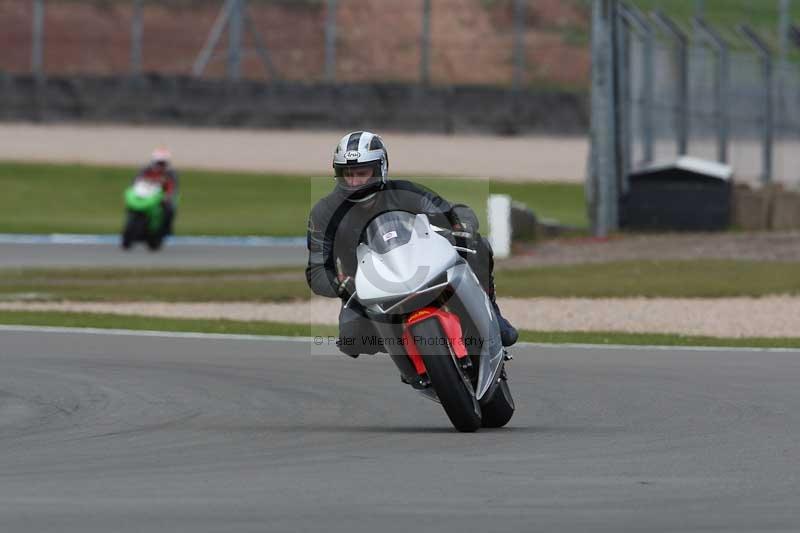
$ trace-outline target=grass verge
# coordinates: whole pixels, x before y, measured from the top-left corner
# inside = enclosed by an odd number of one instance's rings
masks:
[[[747,43],[736,34],[736,27],[740,24],[750,24],[766,41],[777,49],[779,45],[779,33],[780,1],[758,0],[628,0],[627,4],[632,4],[647,15],[659,9],[672,18],[688,33],[692,34],[692,17],[698,14],[698,9],[701,5],[702,17],[717,29],[735,50],[752,52]],[[577,24],[560,27],[565,42],[573,44],[586,43],[590,38],[590,29],[588,25]],[[791,21],[800,20],[800,4],[789,2],[789,16]],[[585,10],[587,21],[591,18],[591,0],[572,0]],[[788,51],[788,57],[794,61],[800,61],[800,52],[791,46]]]
[[[336,327],[304,324],[294,324],[274,322],[259,322],[214,320],[152,318],[148,317],[104,314],[90,314],[59,312],[34,312],[0,311],[0,324],[38,326],[141,330],[178,332],[295,336],[335,335],[337,331]]]
[[[673,297],[677,298],[756,297],[779,294],[800,294],[800,271],[796,263],[788,262],[721,260],[675,260],[671,261],[629,261],[591,264],[565,265],[514,270],[502,270],[496,274],[498,294],[519,297],[582,297],[589,298],[612,297],[626,298],[633,297]]]
[[[60,300],[113,302],[122,301],[203,302],[237,301],[261,302],[306,299],[311,295],[302,269],[294,268],[187,270],[169,269],[103,269],[19,269],[0,271],[0,300]]]
[[[703,0],[702,7],[704,18],[712,24],[728,31],[739,24],[748,23],[771,39],[777,32],[780,14],[779,2],[742,0]],[[696,14],[699,2],[695,0],[632,0],[632,4],[647,13],[660,9],[686,27],[690,27],[691,19]],[[796,21],[800,15],[800,7],[796,3],[790,6],[790,17]]]
[[[633,261],[593,264],[539,267],[517,270],[501,270],[496,273],[498,295],[520,297],[578,297],[591,298],[668,297],[685,298],[708,297],[757,297],[780,294],[800,294],[800,271],[796,263],[723,260]],[[110,302],[119,301],[212,302],[232,301],[261,302],[307,299],[311,296],[302,268],[274,268],[270,269],[228,269],[206,270],[152,269],[34,269],[0,270],[0,300],[61,300]]]
[[[15,325],[139,330],[183,332],[264,335],[299,336],[336,336],[337,327],[320,325],[210,320],[168,319],[113,315],[45,312],[16,312],[0,311],[0,325]],[[522,330],[520,341],[551,344],[575,343],[601,345],[684,346],[774,348],[800,348],[800,338],[725,338],[656,334],[634,334],[614,332],[546,332]]]
[[[127,167],[0,162],[0,233],[117,233],[123,222],[123,193],[138,169]],[[231,172],[189,170],[181,171],[181,195],[176,227],[177,235],[252,235],[297,236],[305,234],[308,214],[313,203],[332,189],[332,179]],[[492,182],[466,179],[434,178],[418,180],[452,202],[465,203],[473,207],[485,223],[486,199],[490,193],[505,193],[529,205],[541,216],[555,218],[566,224],[577,226],[587,226],[582,185],[577,184]]]

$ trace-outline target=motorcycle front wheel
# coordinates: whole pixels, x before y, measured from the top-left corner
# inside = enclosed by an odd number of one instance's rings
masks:
[[[416,323],[412,328],[413,333],[426,341],[418,347],[432,385],[446,413],[452,424],[459,432],[473,432],[480,428],[482,423],[481,413],[474,396],[474,392],[468,389],[446,343],[446,337],[436,319],[429,319]]]
[[[132,212],[128,212],[125,228],[123,230],[121,240],[121,248],[128,251],[136,241],[142,239],[146,232],[146,228],[147,220],[145,216],[140,213]]]

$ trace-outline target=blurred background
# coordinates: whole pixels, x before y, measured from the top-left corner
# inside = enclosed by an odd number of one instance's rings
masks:
[[[231,295],[207,294],[193,285],[179,298],[214,300],[309,297],[299,267],[305,262],[304,235],[310,206],[331,189],[331,154],[337,139],[350,130],[368,129],[382,134],[389,148],[392,175],[421,181],[452,201],[471,204],[486,233],[490,195],[505,195],[513,237],[509,251],[515,256],[500,263],[499,283],[516,296],[758,296],[796,292],[800,286],[781,266],[763,261],[800,261],[796,233],[800,227],[800,0],[0,0],[0,266],[295,267],[292,290],[258,277]],[[125,216],[122,194],[157,145],[171,148],[181,187],[175,237],[161,253],[124,255],[115,246]],[[269,237],[271,245],[249,250],[176,246],[182,237]],[[0,294],[53,295],[48,273],[34,283],[0,280]],[[104,244],[105,248],[14,248],[68,233],[68,240]],[[96,293],[69,297],[100,300],[111,298],[104,275]],[[670,233],[677,230],[715,231],[685,238]],[[561,266],[581,263],[571,278]]]
[[[591,114],[592,7],[606,1],[570,0],[179,0],[0,0],[0,120],[15,122],[247,127],[297,131],[345,131],[364,128],[383,131],[450,135],[446,140],[403,138],[394,170],[406,175],[444,175],[582,183],[586,175]],[[617,81],[623,105],[616,105],[625,153],[620,175],[685,154],[732,164],[740,181],[797,184],[798,151],[794,148],[800,126],[799,3],[788,0],[638,0],[614,3]],[[47,153],[62,161],[132,164],[150,141],[180,146],[183,135],[156,130],[139,144],[114,138],[114,146],[86,155],[85,140],[73,149],[54,130],[51,144],[27,131],[9,131],[3,158],[49,160]],[[222,138],[185,146],[183,162],[192,167],[220,167],[271,172],[327,174],[327,149],[307,166],[265,161],[251,152],[235,153],[215,166],[201,144],[224,145]],[[503,154],[485,167],[469,158],[479,144],[457,144],[459,134],[488,136],[483,153]],[[320,137],[298,138],[285,144],[283,161],[305,160]],[[438,151],[438,145],[452,150],[451,164],[405,164],[417,153]],[[524,150],[504,137],[535,136]]]
[[[0,3],[0,15],[4,24],[2,68],[8,72],[56,75],[120,75],[157,74],[272,81],[406,82],[411,83],[497,85],[502,86],[539,84],[577,88],[587,86],[589,63],[589,16],[586,2],[542,0],[411,0],[400,2],[381,0],[54,0],[6,1]],[[217,46],[207,50],[210,40]]]

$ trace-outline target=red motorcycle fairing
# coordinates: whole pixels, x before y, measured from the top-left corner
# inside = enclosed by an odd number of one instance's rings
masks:
[[[460,359],[467,357],[468,353],[463,339],[460,318],[455,314],[436,307],[425,307],[414,312],[405,320],[403,330],[403,345],[416,370],[419,375],[424,375],[426,370],[417,342],[410,330],[413,324],[433,318],[437,319],[454,354]]]

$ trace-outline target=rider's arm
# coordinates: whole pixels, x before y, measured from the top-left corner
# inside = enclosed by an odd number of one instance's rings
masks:
[[[336,273],[329,260],[330,252],[326,252],[325,228],[328,226],[320,215],[316,205],[309,217],[307,234],[308,262],[306,270],[306,278],[309,286],[314,293],[320,296],[334,298],[339,296],[339,287]]]
[[[177,195],[179,182],[177,173],[172,169],[168,169],[166,172],[166,177],[164,190],[166,195],[167,199],[171,199]]]
[[[442,227],[447,227],[452,224],[453,216],[451,205],[442,197],[433,191],[419,184],[405,180],[390,180],[387,187],[397,192],[394,208],[414,213],[426,214],[432,224]]]
[[[452,236],[459,246],[471,249],[475,248],[475,241],[481,238],[478,229],[478,218],[474,211],[468,206],[464,204],[452,204],[433,191],[412,182],[403,182],[402,187],[413,190],[419,199],[419,212],[425,213],[433,224],[442,227],[446,227],[452,230]]]

